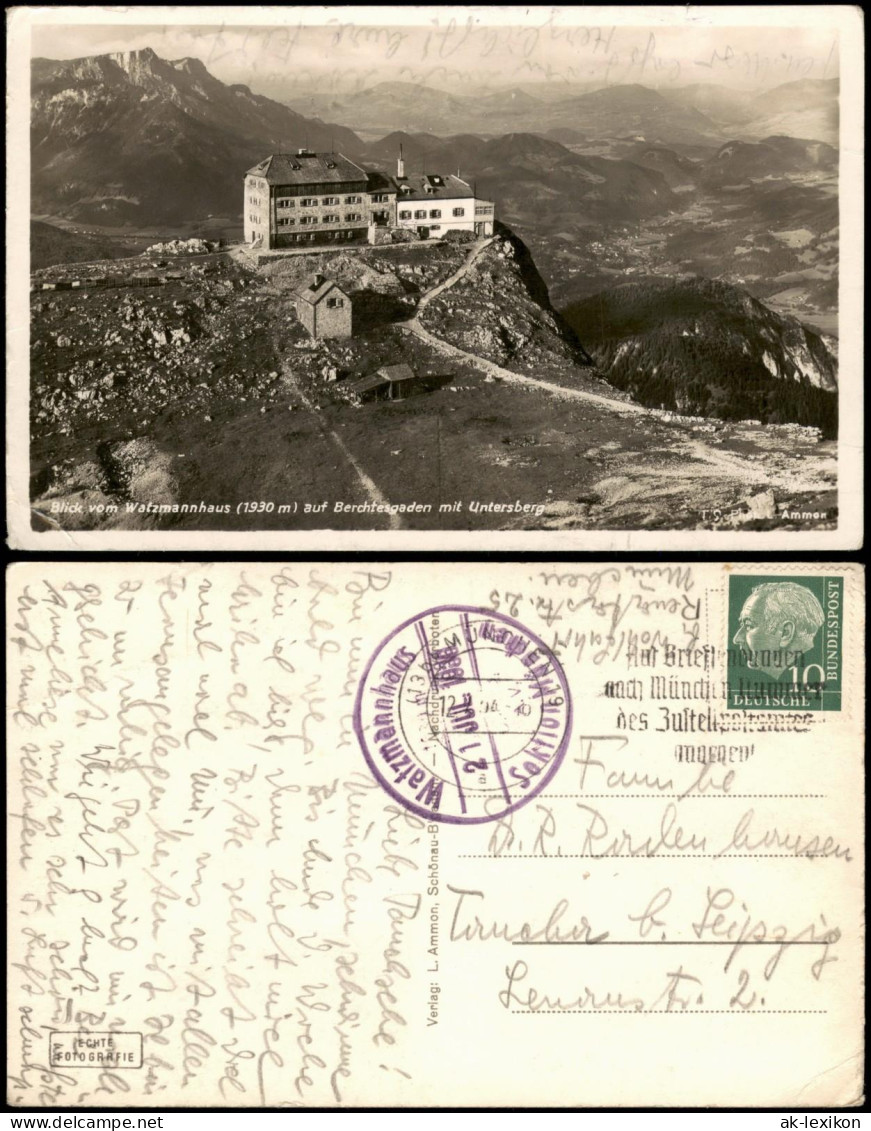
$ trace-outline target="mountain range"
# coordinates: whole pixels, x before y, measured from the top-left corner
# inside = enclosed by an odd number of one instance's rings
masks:
[[[252,93],[246,85],[227,85],[214,78],[199,59],[164,60],[148,49],[63,61],[36,58],[33,62],[31,132],[32,212],[62,213],[82,221],[109,224],[127,220],[155,222],[208,214],[236,216],[240,209],[242,174],[268,151],[307,145],[320,150],[338,149],[352,156],[363,151],[362,141],[348,128],[305,117],[279,103]]]
[[[149,49],[61,62],[35,59],[32,80],[32,212],[105,225],[128,222],[154,224],[217,216],[237,217],[241,208],[241,178],[244,171],[268,152],[302,146],[341,152],[365,165],[392,168],[401,144],[409,167],[457,168],[478,180],[481,193],[495,195],[515,216],[542,205],[593,220],[632,218],[668,210],[674,203],[667,181],[659,172],[630,162],[576,154],[554,139],[517,131],[485,141],[473,134],[455,134],[442,140],[427,132],[395,132],[367,147],[351,129],[303,116],[240,85],[228,86],[211,76],[199,59],[163,60]],[[425,114],[448,113],[454,123],[462,120],[461,109],[448,94],[423,88]],[[376,95],[394,106],[398,93],[390,83]],[[517,100],[535,101],[519,91]],[[610,91],[610,100],[628,97]]]
[[[586,220],[623,220],[667,211],[677,203],[664,176],[655,169],[646,169],[633,162],[577,154],[555,140],[531,133],[510,133],[488,140],[469,134],[436,139],[425,133],[394,132],[367,148],[367,159],[390,168],[401,146],[408,168],[459,169],[465,177],[474,179],[481,195],[498,201],[501,213],[517,217],[530,213],[547,212],[550,223],[568,211],[577,223]]]
[[[66,61],[34,60],[32,78],[32,212],[80,224],[152,226],[195,223],[216,216],[237,224],[242,205],[241,174],[269,151],[302,146],[343,152],[363,166],[392,170],[401,147],[408,170],[457,171],[484,197],[495,200],[499,217],[527,241],[549,286],[567,303],[608,287],[612,276],[710,275],[749,287],[758,298],[783,294],[832,309],[837,297],[838,151],[824,141],[778,135],[750,138],[746,126],[759,122],[759,97],[705,83],[664,94],[636,85],[570,91],[570,97],[543,99],[535,84],[502,93],[484,93],[472,99],[412,84],[380,84],[355,98],[354,113],[371,126],[373,113],[427,123],[427,129],[395,130],[367,143],[344,123],[334,125],[217,79],[196,59],[165,60],[147,49]],[[837,84],[803,82],[765,92],[769,115],[827,113],[837,104]],[[103,237],[36,227],[38,261],[55,262],[108,255]],[[513,128],[501,133],[452,132],[472,121],[496,123],[500,116],[515,121],[541,120],[541,131]],[[763,382],[776,379],[761,360],[755,371]],[[709,313],[728,293],[708,293]],[[665,292],[652,289],[651,319]],[[445,137],[432,132],[438,120],[452,125]],[[614,135],[600,156],[599,140],[610,131]],[[615,380],[626,380],[623,363],[615,368]],[[679,340],[675,356],[688,348]],[[777,381],[789,371],[780,364]]]
[[[684,106],[655,91],[636,84],[615,86],[545,102],[521,90],[496,93],[488,97],[461,97],[414,83],[384,82],[363,91],[346,100],[312,98],[293,103],[327,114],[358,129],[444,132],[454,130],[459,122],[471,131],[493,135],[509,132],[545,132],[550,129],[567,128],[583,133],[594,132],[599,136],[642,136],[647,140],[713,145],[724,138],[718,127],[695,108]]]
[[[92,223],[163,222],[239,214],[241,174],[267,152],[300,147],[340,151],[360,163],[390,168],[402,144],[408,167],[458,168],[517,217],[539,205],[553,214],[572,212],[575,222],[621,220],[666,212],[676,204],[672,192],[699,184],[711,189],[798,170],[836,168],[838,152],[823,142],[776,136],[750,140],[724,135],[727,120],[758,123],[759,98],[708,84],[684,88],[666,95],[637,84],[587,91],[547,102],[521,88],[471,99],[411,83],[382,83],[360,93],[351,103],[330,102],[342,125],[307,116],[238,84],[229,86],[214,78],[199,59],[164,60],[148,49],[63,61],[34,59],[32,71],[32,211]],[[766,111],[776,118],[790,105],[798,114],[838,105],[836,84],[804,82],[765,92]],[[360,121],[370,126],[380,120],[404,124],[367,145],[346,123]],[[585,138],[611,136],[615,145],[607,159],[584,147]],[[440,124],[450,127],[446,137],[434,132]]]
[[[700,181],[710,187],[736,185],[756,179],[763,179],[791,173],[804,173],[817,170],[835,173],[838,166],[838,151],[828,144],[780,135],[767,137],[758,142],[731,141],[719,149],[700,171]]]
[[[646,142],[692,145],[715,145],[731,137],[750,139],[782,133],[838,145],[838,79],[793,81],[764,91],[746,92],[715,84],[694,84],[676,88],[655,90],[640,84],[625,84],[589,89],[590,84],[565,87],[560,84],[534,84],[470,97],[410,82],[382,82],[346,97],[307,95],[289,103],[304,113],[325,114],[358,130],[454,132],[460,122],[467,131],[488,134],[510,132],[546,132],[557,128],[614,137],[642,136]]]

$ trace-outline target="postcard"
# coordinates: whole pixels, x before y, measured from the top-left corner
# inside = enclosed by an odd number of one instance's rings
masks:
[[[490,547],[505,551],[853,550],[862,543],[864,15],[857,5],[467,7],[346,5],[321,7],[16,7],[9,16],[9,149],[17,155],[9,179],[7,477],[11,545],[32,550],[444,551]]]
[[[14,565],[8,575],[8,1103],[52,1109],[132,1107],[849,1106],[863,1102],[863,853],[864,575],[857,565],[676,563],[242,563],[38,562]]]

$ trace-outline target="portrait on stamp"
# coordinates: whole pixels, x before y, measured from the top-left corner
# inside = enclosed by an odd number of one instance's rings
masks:
[[[728,661],[730,706],[752,709],[789,709],[840,710],[841,701],[843,586],[840,578],[790,578],[733,576],[729,580],[729,630]]]

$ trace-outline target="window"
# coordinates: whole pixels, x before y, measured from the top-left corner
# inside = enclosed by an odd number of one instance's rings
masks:
[[[399,219],[407,220],[412,218],[412,212],[409,210],[402,210],[398,213]]]
[[[362,213],[345,213],[345,221],[348,222],[354,221],[358,221],[362,219]]]
[[[295,201],[291,198],[277,198],[277,206],[280,208],[290,208],[295,207]]]
[[[301,198],[300,203],[301,207],[310,207],[314,206],[318,203],[315,198]]]
[[[322,201],[323,204],[328,206],[333,205],[338,205],[340,202],[338,197],[324,197]]]
[[[441,225],[438,223],[433,223],[435,224],[430,224],[429,226],[431,230],[440,230]]]
[[[317,222],[317,218],[313,216],[302,216],[299,221],[301,225],[309,225],[313,224]]]
[[[426,210],[416,210],[414,216],[415,214],[415,219],[426,219]]]
[[[341,298],[337,298],[333,297],[327,299],[327,307],[332,308],[339,308],[344,306],[344,300]]]
[[[440,219],[442,214],[441,210],[435,209],[437,210],[431,210],[429,214],[430,218],[436,219]]]
[[[465,209],[461,207],[453,208],[453,217],[462,217],[465,213]]]
[[[340,222],[340,216],[335,214],[327,214],[322,217],[322,222],[327,223],[336,223]]]
[[[353,195],[345,198],[345,204],[357,204],[361,203],[361,197],[357,195]]]
[[[279,217],[277,221],[278,226],[288,226],[296,224],[294,218]]]
[[[372,195],[371,199],[373,203],[383,203],[387,202],[389,198],[387,194],[382,193],[378,193]]]

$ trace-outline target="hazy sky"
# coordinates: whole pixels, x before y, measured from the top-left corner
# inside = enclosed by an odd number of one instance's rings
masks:
[[[713,82],[743,89],[759,89],[802,78],[824,79],[838,76],[838,33],[824,27],[710,26],[697,9],[658,9],[660,19],[647,28],[617,23],[583,27],[578,21],[588,9],[465,9],[452,11],[433,7],[398,10],[358,9],[284,9],[295,22],[282,26],[232,23],[246,18],[243,9],[198,9],[203,14],[228,13],[224,26],[156,22],[124,26],[122,14],[103,9],[116,23],[96,26],[65,23],[33,27],[33,55],[68,58],[151,46],[163,58],[198,57],[221,81],[246,83],[256,92],[279,98],[309,91],[345,93],[387,80],[412,81],[451,90],[534,82],[606,84],[636,82],[665,88],[699,82]],[[730,9],[733,20],[764,18],[765,8]],[[597,10],[611,20],[626,19],[632,8]],[[683,27],[663,21],[662,12],[686,14]],[[52,19],[63,20],[65,9],[55,9]],[[504,22],[496,27],[493,19],[504,10]],[[174,20],[194,10],[175,9]],[[790,8],[782,7],[778,19],[789,18]],[[140,20],[148,8],[133,9]],[[384,15],[385,23],[376,23],[372,16]],[[270,9],[270,20],[283,9]]]

